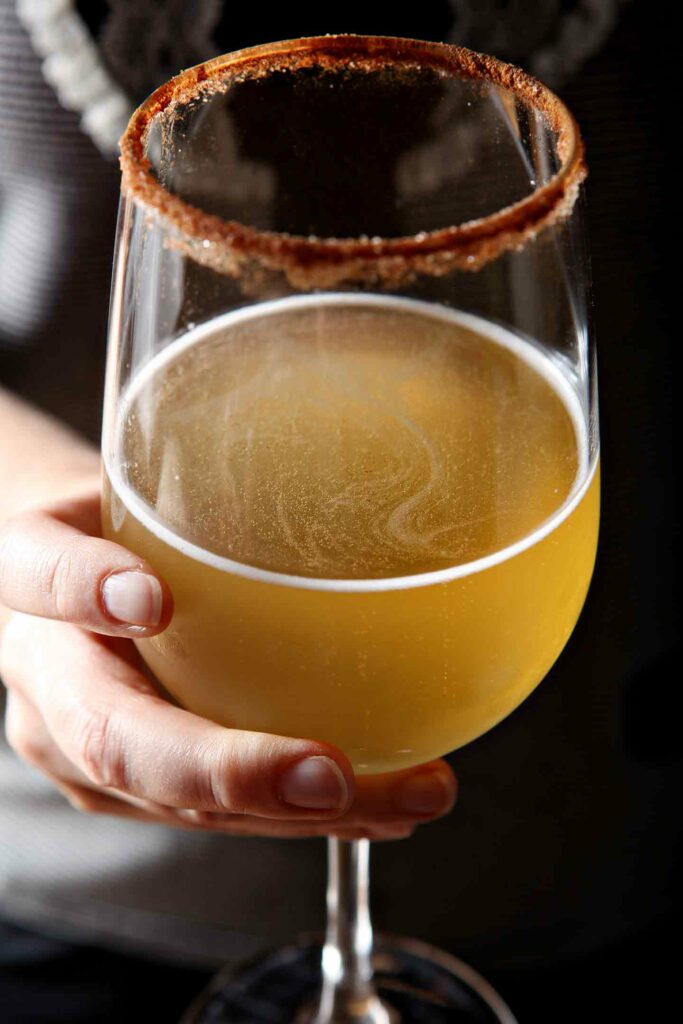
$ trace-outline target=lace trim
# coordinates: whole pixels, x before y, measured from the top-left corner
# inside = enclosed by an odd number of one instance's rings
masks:
[[[81,127],[108,158],[117,153],[119,139],[135,106],[129,96],[139,99],[180,69],[208,59],[218,53],[213,35],[224,11],[220,0],[107,0],[110,10],[102,28],[99,44],[94,41],[75,8],[75,0],[17,0],[17,13],[42,61],[43,76],[65,108],[81,114]],[[566,80],[598,51],[617,23],[620,7],[630,0],[572,0],[559,14],[557,0],[535,0],[501,11],[497,0],[448,0],[453,16],[453,26],[446,40],[486,53],[496,53],[504,59],[524,64],[533,74],[554,86]]]
[[[29,35],[35,52],[42,58],[42,74],[46,81],[54,90],[62,106],[81,115],[81,127],[105,156],[114,157],[118,150],[118,142],[134,109],[130,100],[105,68],[96,45],[77,13],[72,0],[17,0],[17,12],[19,19]]]
[[[556,87],[566,81],[597,53],[616,25],[620,10],[629,0],[540,0],[523,0],[502,10],[499,0],[448,0],[453,16],[453,24],[446,41],[471,48],[480,52],[494,54],[501,59],[517,64],[551,86]]]
[[[219,53],[214,34],[222,15],[229,15],[229,5],[220,0],[106,0],[109,11],[102,26],[98,41],[105,64],[130,96],[140,102],[162,83],[178,73],[180,69],[189,67],[207,60]]]

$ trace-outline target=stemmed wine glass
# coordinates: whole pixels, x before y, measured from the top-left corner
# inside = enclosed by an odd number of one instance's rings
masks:
[[[348,755],[358,775],[392,771],[426,762],[472,740],[508,715],[544,677],[575,627],[596,557],[599,491],[594,360],[587,323],[588,267],[581,224],[582,142],[571,114],[549,90],[522,72],[488,57],[441,44],[379,37],[331,36],[264,45],[227,55],[186,71],[154,93],[135,113],[122,142],[123,189],[114,280],[104,428],[105,532],[148,560],[172,587],[176,612],[166,632],[138,643],[141,654],[171,696],[196,713],[233,727],[332,741]],[[514,1020],[484,980],[454,958],[411,941],[373,942],[367,901],[368,843],[330,841],[327,936],[323,948],[306,944],[273,954],[204,996],[187,1020],[348,1022]]]

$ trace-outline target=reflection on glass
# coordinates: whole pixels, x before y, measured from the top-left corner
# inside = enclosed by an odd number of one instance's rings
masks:
[[[217,59],[164,87],[136,114],[124,140],[124,177],[104,439],[106,532],[149,561],[173,588],[176,612],[168,630],[138,647],[167,690],[186,707],[228,726],[331,741],[343,749],[360,775],[422,764],[470,741],[509,714],[543,678],[571,634],[585,597],[594,562],[598,513],[597,442],[593,366],[586,323],[587,272],[576,196],[583,174],[579,134],[568,112],[540,85],[488,58],[433,44],[354,37],[330,37],[262,47]],[[411,946],[383,946],[379,999],[372,983],[372,933],[367,912],[367,844],[331,844],[330,921],[321,984],[302,950],[285,997],[277,956],[254,983],[262,1007],[279,991],[281,1019],[370,1022],[513,1019],[483,980],[445,955]],[[224,1003],[222,1020],[241,1019]]]

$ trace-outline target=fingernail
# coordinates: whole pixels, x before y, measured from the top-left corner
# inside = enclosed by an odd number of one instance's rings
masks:
[[[435,772],[416,774],[403,781],[398,790],[395,799],[398,809],[411,814],[433,814],[447,810],[452,803],[453,795],[440,775]]]
[[[284,771],[279,780],[279,790],[281,799],[287,804],[298,807],[325,810],[339,809],[345,806],[348,800],[348,788],[343,774],[337,764],[327,757],[317,756],[304,759],[292,765]]]
[[[152,576],[141,572],[125,571],[110,575],[104,582],[102,588],[103,603],[109,615],[123,623],[141,626],[156,626],[160,622],[163,600],[162,589],[158,580]]]

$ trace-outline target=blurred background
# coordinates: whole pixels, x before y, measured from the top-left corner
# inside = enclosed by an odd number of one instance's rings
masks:
[[[513,62],[544,79],[567,102],[582,128],[589,162],[588,207],[599,359],[604,505],[597,570],[582,618],[564,654],[543,685],[506,722],[452,758],[461,782],[461,802],[452,817],[421,831],[407,844],[386,844],[374,852],[375,914],[379,929],[414,935],[458,953],[487,975],[523,1022],[657,1018],[673,985],[675,849],[680,833],[681,735],[674,709],[678,620],[674,582],[677,535],[672,439],[675,229],[678,182],[673,150],[676,59],[667,3],[622,0],[425,0],[413,5],[348,1],[337,9],[267,2],[238,8],[216,0],[83,0],[72,5],[81,36],[58,39],[45,30],[48,4],[0,0],[0,381],[98,441],[112,251],[119,179],[115,143],[132,107],[177,70],[227,50],[277,39],[334,32],[374,33],[453,41]],[[322,859],[309,880],[316,900],[323,895]]]

